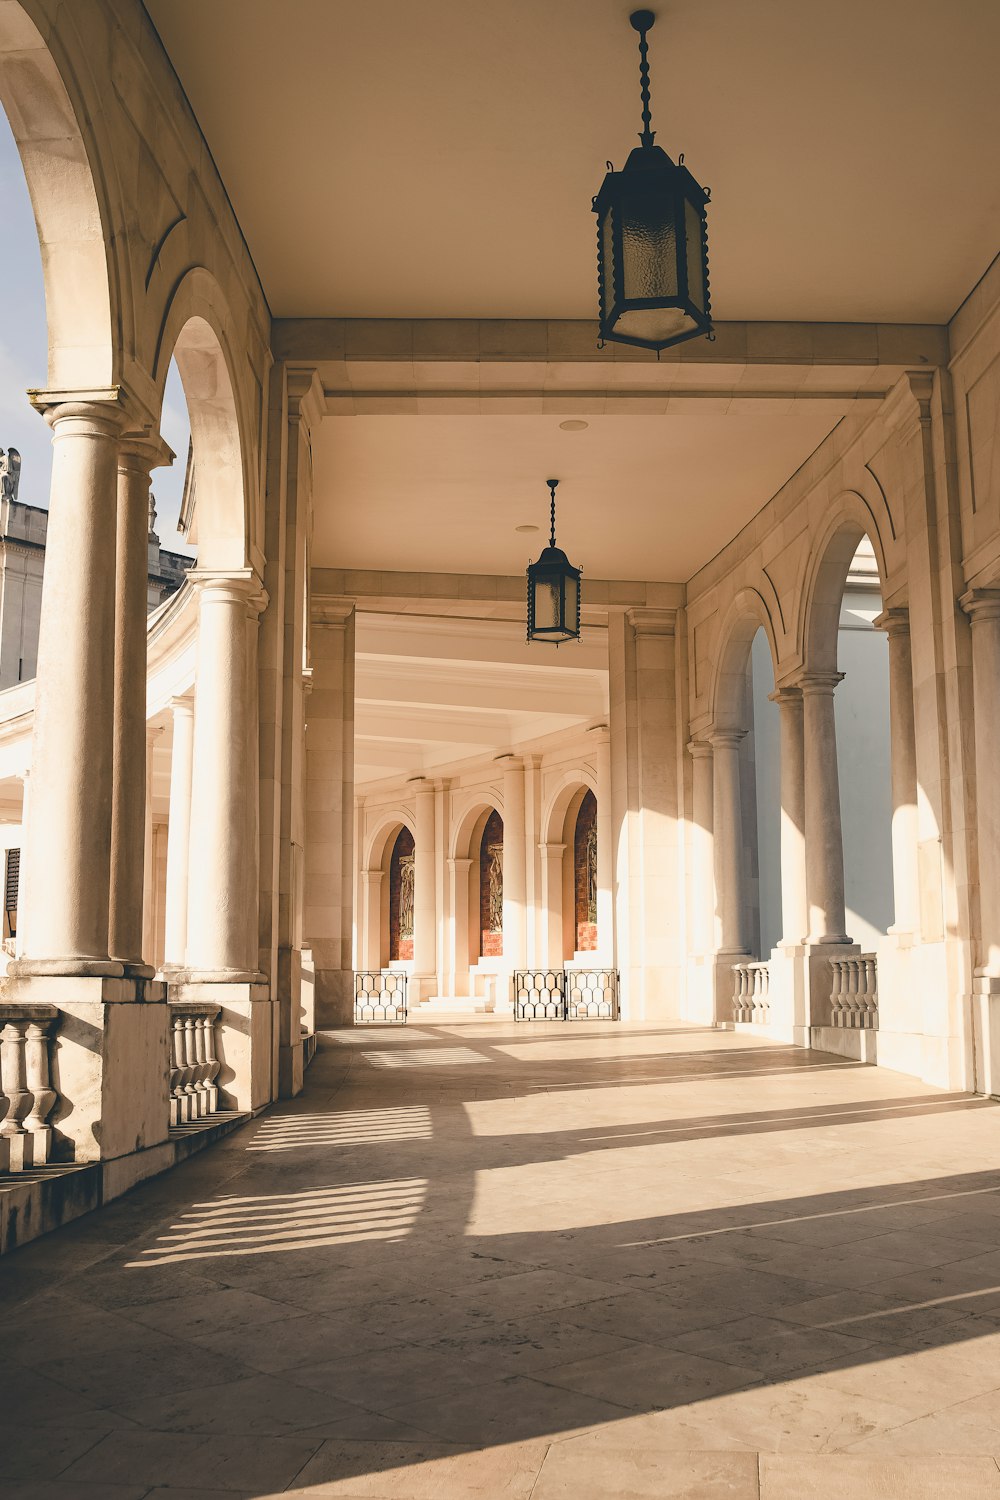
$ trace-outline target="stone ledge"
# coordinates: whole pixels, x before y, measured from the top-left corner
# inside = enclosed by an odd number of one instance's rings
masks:
[[[0,1255],[13,1250],[123,1195],[131,1188],[176,1166],[180,1162],[213,1144],[253,1117],[248,1112],[228,1111],[169,1130],[169,1140],[151,1149],[104,1162],[53,1165],[0,1176]]]

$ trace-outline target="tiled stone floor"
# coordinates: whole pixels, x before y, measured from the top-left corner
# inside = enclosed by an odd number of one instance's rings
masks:
[[[265,1496],[539,1500],[658,1497],[668,1500],[972,1499],[1000,1494],[1000,1111],[989,1102],[929,1089],[905,1077],[731,1034],[669,1027],[525,1026],[479,1017],[464,1023],[339,1033],[324,1039],[304,1093],[158,1181],[0,1263],[3,1395],[0,1405],[0,1493],[4,1500],[230,1500]]]

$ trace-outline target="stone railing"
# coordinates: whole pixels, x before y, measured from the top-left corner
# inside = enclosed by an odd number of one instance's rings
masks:
[[[747,962],[732,965],[734,977],[733,1016],[735,1023],[766,1023],[770,1017],[769,988],[769,974],[767,962]]]
[[[204,1118],[218,1110],[218,1091],[217,1080],[221,1066],[218,1056],[216,1029],[220,1008],[193,1001],[179,1001],[170,1003],[171,1035],[171,1063],[169,1079],[170,1107],[170,1126],[178,1126]]]
[[[355,971],[354,1024],[405,1024],[407,1016],[408,977],[406,971],[384,970]]]
[[[0,1167],[0,1171],[21,1171],[46,1165],[51,1158],[51,1129],[47,1121],[58,1096],[51,1085],[50,1044],[58,1012],[54,1006],[35,1004],[0,1004]]]
[[[831,1020],[834,1027],[861,1029],[876,1029],[878,1022],[877,958],[875,954],[864,954],[831,959],[833,982],[831,996]]]

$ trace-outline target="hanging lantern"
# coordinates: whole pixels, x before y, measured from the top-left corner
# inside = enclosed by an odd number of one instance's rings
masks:
[[[592,206],[598,218],[598,262],[600,338],[659,350],[711,332],[705,206],[709,197],[680,160],[676,165],[661,147],[655,145],[651,123],[647,34],[656,19],[650,10],[637,10],[629,18],[639,37],[643,130],[622,171],[610,169]]]
[[[580,638],[580,586],[581,570],[572,565],[563,551],[556,546],[555,525],[555,492],[558,480],[551,479],[546,482],[550,489],[550,543],[542,552],[537,562],[529,565],[527,571],[527,639],[557,644]]]

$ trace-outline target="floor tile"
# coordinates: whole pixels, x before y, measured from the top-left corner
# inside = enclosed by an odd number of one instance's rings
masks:
[[[889,1496],[905,1500],[987,1500],[1000,1494],[1000,1469],[990,1458],[955,1458],[887,1459],[835,1456],[800,1458],[785,1456],[763,1456],[761,1460],[760,1500],[889,1500]]]

